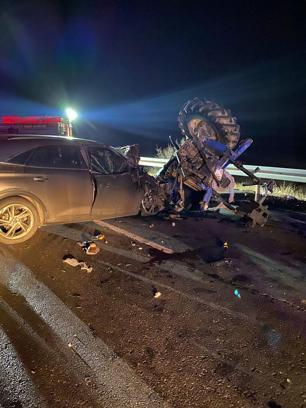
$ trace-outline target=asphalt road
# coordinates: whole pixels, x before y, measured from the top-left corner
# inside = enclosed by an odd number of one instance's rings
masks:
[[[30,241],[20,246],[0,247],[0,407],[154,407],[241,407],[300,408],[306,406],[306,215],[292,212],[274,212],[271,221],[263,228],[248,228],[227,216],[211,215],[200,217],[195,215],[185,220],[169,220],[154,218],[130,218],[112,221],[111,224],[167,249],[166,253],[94,223],[46,227]],[[94,256],[87,256],[76,243],[92,236],[96,230],[103,232],[107,241],[99,241],[100,253]],[[94,267],[91,273],[63,263],[63,258],[69,255]]]

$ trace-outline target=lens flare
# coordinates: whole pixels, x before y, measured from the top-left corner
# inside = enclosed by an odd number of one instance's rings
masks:
[[[71,122],[75,120],[78,116],[77,112],[73,109],[69,107],[65,109],[66,116],[67,116],[69,121]]]

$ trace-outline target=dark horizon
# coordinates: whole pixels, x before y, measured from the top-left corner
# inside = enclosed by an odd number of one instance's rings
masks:
[[[304,118],[306,82],[305,73],[306,63],[304,11],[302,2],[282,4],[274,2],[246,2],[207,4],[196,2],[189,8],[181,2],[115,3],[56,1],[32,1],[30,6],[21,2],[0,1],[1,43],[0,77],[1,81],[0,114],[61,114],[67,105],[79,110],[80,117],[76,124],[76,133],[112,145],[140,143],[142,155],[154,155],[154,146],[168,144],[168,134],[180,138],[176,122],[178,111],[187,99],[194,97],[213,99],[233,111],[241,126],[242,136],[254,137],[254,144],[244,161],[254,164],[306,168],[306,127]]]

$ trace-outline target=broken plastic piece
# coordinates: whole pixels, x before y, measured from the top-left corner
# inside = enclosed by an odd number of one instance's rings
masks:
[[[86,249],[86,254],[89,255],[95,255],[99,253],[100,252],[100,248],[94,243],[90,243],[88,247]]]
[[[158,291],[156,287],[152,286],[151,290],[155,299],[159,298],[161,296],[161,292]]]
[[[99,253],[100,251],[100,249],[94,242],[90,241],[83,241],[81,244],[79,241],[78,245],[85,251],[87,255],[95,255]]]
[[[81,270],[85,270],[87,273],[91,273],[93,269],[93,268],[89,266],[84,262],[80,262]]]
[[[68,257],[64,259],[63,258],[63,262],[68,264],[69,265],[73,267],[75,267],[79,265],[79,261],[77,259],[69,257]]]
[[[93,268],[87,265],[86,262],[82,261],[79,261],[73,257],[69,256],[65,257],[64,256],[63,262],[66,263],[71,266],[74,267],[80,266],[81,268],[81,270],[85,270],[87,273],[91,273],[93,269]]]
[[[95,236],[95,239],[101,241],[105,240],[105,235],[101,234],[99,234]]]
[[[235,289],[234,292],[234,296],[237,296],[235,297],[241,298],[241,295],[238,289]]]

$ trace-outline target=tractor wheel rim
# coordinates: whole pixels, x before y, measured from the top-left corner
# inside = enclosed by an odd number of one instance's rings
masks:
[[[29,233],[33,227],[34,221],[34,217],[32,212],[26,205],[16,204],[10,204],[0,209],[0,236],[7,239],[12,240],[20,239]]]

